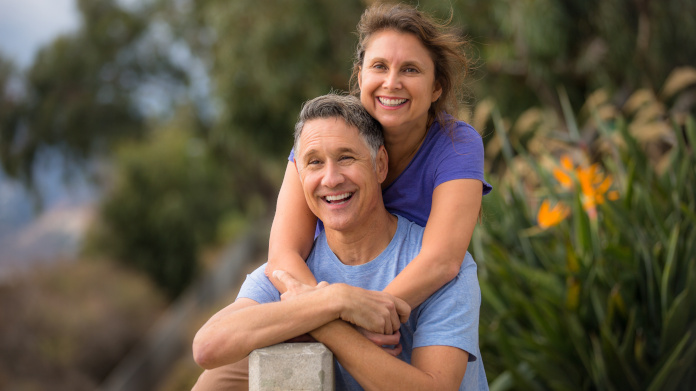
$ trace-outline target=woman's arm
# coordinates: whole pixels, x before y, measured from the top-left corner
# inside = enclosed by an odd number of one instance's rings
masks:
[[[279,194],[275,213],[270,234],[269,245],[268,264],[266,268],[266,275],[277,289],[283,294],[286,290],[282,282],[273,277],[273,270],[284,270],[300,281],[308,285],[316,285],[317,281],[305,263],[312,247],[317,219],[307,205],[295,163],[289,162],[287,166],[282,185]]]
[[[419,254],[384,290],[389,293],[404,300],[413,308],[420,304],[436,291],[454,278],[459,271],[469,245],[480,212],[483,186],[481,181],[474,179],[457,179],[440,184],[434,190],[431,212],[424,232],[422,248]]]

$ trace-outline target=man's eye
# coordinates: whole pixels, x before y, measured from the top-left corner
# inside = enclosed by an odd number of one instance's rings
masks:
[[[315,159],[308,161],[307,165],[315,165],[320,163],[320,161]]]
[[[354,158],[351,156],[342,156],[338,159],[341,161],[353,160]]]

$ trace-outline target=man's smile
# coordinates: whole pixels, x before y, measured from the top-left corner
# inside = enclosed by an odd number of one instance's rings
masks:
[[[335,195],[330,195],[322,197],[321,198],[325,201],[330,204],[341,204],[346,202],[351,199],[354,193],[355,192],[347,192]]]

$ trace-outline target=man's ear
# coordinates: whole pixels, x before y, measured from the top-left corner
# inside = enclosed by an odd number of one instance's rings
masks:
[[[380,146],[375,159],[375,167],[378,178],[380,184],[384,182],[386,178],[388,170],[388,155],[386,150],[384,146]]]
[[[300,180],[301,183],[302,181],[302,179],[299,166],[295,158],[293,156],[293,163],[295,167],[298,174],[298,176]]]

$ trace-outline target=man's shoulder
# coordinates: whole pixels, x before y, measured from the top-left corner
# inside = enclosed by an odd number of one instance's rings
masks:
[[[265,274],[266,263],[265,263],[249,274],[248,274],[241,288],[237,298],[248,298],[260,303],[266,303],[281,300],[278,292]]]
[[[424,228],[412,221],[400,215],[396,214],[395,215],[398,219],[397,232],[396,230],[395,236],[399,236],[401,240],[413,245],[415,245],[420,249],[424,232]]]

